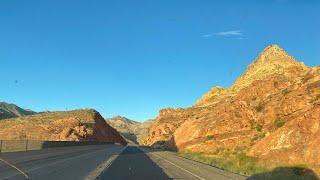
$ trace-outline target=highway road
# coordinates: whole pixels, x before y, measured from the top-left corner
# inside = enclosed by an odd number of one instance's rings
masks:
[[[204,180],[245,179],[245,177],[235,174],[223,171],[219,169],[183,158],[178,156],[173,152],[161,151],[145,149],[134,145],[130,145],[126,147],[109,144],[105,145],[77,146],[71,147],[50,148],[42,150],[25,152],[3,153],[0,154],[0,180],[7,179],[12,180],[19,179],[23,180],[28,179],[43,179],[47,180],[54,179],[64,179],[68,180],[79,179],[89,179],[134,180],[147,180],[186,179],[190,180],[193,179]]]
[[[119,152],[124,146],[108,144],[109,145],[100,145],[78,146],[67,147],[51,148],[41,150],[25,152],[1,153],[0,158],[13,165],[26,174],[32,179],[50,180],[67,179],[65,180],[84,179],[101,164],[112,156],[119,153]],[[24,180],[27,178],[18,171],[4,162],[0,160],[0,180],[6,179],[15,180]]]

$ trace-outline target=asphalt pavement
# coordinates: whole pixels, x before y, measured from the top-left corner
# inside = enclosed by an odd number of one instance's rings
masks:
[[[40,150],[24,152],[0,153],[0,180],[24,180],[28,177],[33,180],[63,180],[84,179],[101,164],[107,159],[109,159],[112,155],[120,153],[119,152],[124,146],[108,144],[109,145],[100,145],[78,146],[67,147],[51,148]]]
[[[180,157],[176,153],[165,151],[138,147],[140,146],[130,145],[125,147],[120,145],[106,144],[108,145],[97,145],[81,146],[50,148],[36,151],[22,152],[0,153],[0,180],[8,179],[9,180],[23,180],[27,179],[38,180],[91,180],[95,179],[120,180],[167,180],[171,179],[180,180],[220,180],[245,179],[246,177],[221,170],[217,168],[200,163]]]
[[[224,171],[220,169],[197,162],[180,157],[175,153],[161,150],[157,150],[146,148],[140,148],[137,146],[128,146],[110,166],[101,174],[100,179],[125,180],[166,180],[168,179],[183,180],[241,180],[246,178],[246,177],[236,174]]]

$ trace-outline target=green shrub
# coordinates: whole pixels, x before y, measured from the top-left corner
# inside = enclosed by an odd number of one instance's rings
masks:
[[[253,96],[252,99],[254,101],[258,98],[255,96]]]
[[[287,89],[283,89],[282,91],[282,95],[283,93],[284,95],[290,93],[292,91],[290,90],[286,88]]]
[[[253,142],[257,140],[259,140],[265,137],[265,133],[258,133],[260,134],[255,134],[255,136],[250,140]]]
[[[309,88],[306,88],[305,92],[308,94],[309,94],[313,91]]]
[[[258,136],[254,136],[251,140],[251,141],[255,141],[258,140]]]
[[[264,108],[262,104],[259,104],[259,105],[255,107],[255,111],[257,112],[261,112],[263,109]]]
[[[206,141],[212,140],[214,137],[213,135],[207,135],[205,138]]]
[[[285,120],[283,118],[279,117],[278,117],[274,123],[277,128],[278,128],[282,127],[285,123]]]
[[[258,132],[261,132],[263,127],[261,124],[257,124],[256,129]]]

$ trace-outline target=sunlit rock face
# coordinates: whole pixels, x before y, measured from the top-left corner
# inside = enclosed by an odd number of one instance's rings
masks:
[[[125,117],[120,116],[116,116],[111,118],[106,119],[106,122],[111,126],[121,133],[121,135],[128,139],[134,143],[138,144],[142,144],[142,143],[145,139],[147,137],[148,133],[150,127],[153,122],[153,120],[148,120],[143,122],[139,122],[131,120]]]
[[[94,110],[87,109],[85,110],[64,111],[58,112],[51,112],[41,113],[34,115],[27,116],[16,118],[1,120],[0,123],[0,134],[1,140],[30,140],[53,141],[89,141],[112,142],[117,143],[126,144],[126,142],[118,132],[113,128],[107,124],[103,118],[98,112]]]
[[[145,145],[161,145],[181,151],[201,152],[214,154],[218,149],[226,149],[232,151],[244,149],[247,155],[257,157],[270,166],[306,164],[317,172],[320,173],[320,150],[318,145],[320,141],[319,131],[320,125],[320,67],[308,67],[287,54],[283,49],[276,45],[272,45],[263,50],[260,54],[247,69],[243,75],[239,77],[231,87],[227,88],[215,87],[198,100],[193,107],[182,109],[168,109],[162,110],[154,123],[151,127]]]

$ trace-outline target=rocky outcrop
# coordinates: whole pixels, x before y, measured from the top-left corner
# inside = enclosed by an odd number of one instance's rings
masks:
[[[246,87],[255,81],[264,79],[271,75],[278,74],[284,75],[288,78],[293,78],[297,76],[300,76],[308,70],[309,68],[305,66],[303,62],[296,61],[293,57],[288,55],[284,50],[277,45],[270,45],[257,57],[253,63],[249,65],[245,73],[237,79],[231,89],[236,92]]]
[[[107,124],[103,118],[97,111],[93,110],[75,110],[73,111],[56,112],[42,113],[23,117],[8,119],[0,121],[0,136],[1,140],[31,140],[54,141],[89,141],[112,142],[117,143],[126,144],[126,142],[118,132],[113,128]]]
[[[320,150],[319,146],[320,140],[320,75],[320,68],[315,68],[302,79],[303,83],[296,87],[296,89],[290,91],[283,99],[280,104],[278,114],[280,114],[285,122],[281,127],[271,130],[269,130],[269,136],[266,137],[255,143],[247,152],[248,155],[258,157],[263,160],[271,161],[273,165],[292,165],[303,164],[313,168],[318,172],[320,172],[319,163],[320,165]],[[277,119],[273,123],[275,126],[279,119]]]
[[[164,109],[160,110],[160,114],[151,126],[149,130],[149,135],[145,141],[144,140],[144,144],[151,145],[162,145],[166,142],[167,142],[171,139],[173,134],[178,127],[188,118],[188,115],[186,110],[181,108],[177,109],[169,108],[168,109]]]
[[[214,104],[226,98],[227,97],[234,96],[241,90],[249,86],[255,81],[264,80],[270,76],[275,75],[282,75],[289,79],[295,79],[302,76],[309,68],[305,66],[303,62],[296,61],[293,57],[288,55],[284,50],[277,45],[270,45],[261,52],[254,62],[248,66],[244,74],[240,76],[230,88],[226,88],[216,87],[211,90],[207,93],[200,99],[196,102],[195,106],[206,106]]]
[[[203,96],[202,98],[198,100],[195,104],[196,107],[207,106],[213,105],[219,102],[223,99],[224,99],[229,96],[232,96],[232,94],[230,90],[226,88],[223,88],[218,86],[211,89],[211,90],[204,95]]]
[[[106,119],[107,123],[121,133],[121,135],[133,142],[137,144],[141,144],[144,140],[148,134],[149,129],[151,125],[153,122],[153,120],[148,120],[143,122],[139,122],[131,120],[125,117],[120,116],[116,116],[116,117]]]
[[[320,149],[316,147],[320,140],[319,132],[320,116],[319,106],[320,102],[320,67],[311,68],[297,61],[278,46],[273,45],[266,48],[248,68],[244,74],[236,80],[230,88],[214,88],[203,96],[193,107],[176,110],[170,109],[161,111],[155,122],[151,127],[145,145],[160,145],[182,151],[200,152],[219,156],[215,154],[222,149],[231,152],[242,150],[249,156],[254,156],[261,160],[260,163],[267,163],[269,167],[283,165],[299,165],[304,164],[320,173],[319,165],[320,161]]]

